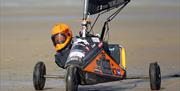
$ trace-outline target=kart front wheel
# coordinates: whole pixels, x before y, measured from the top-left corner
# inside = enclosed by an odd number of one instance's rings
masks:
[[[43,62],[39,62],[35,65],[33,75],[33,83],[35,90],[43,90],[43,89],[45,85],[46,78],[43,76],[46,75],[46,68],[44,63]]]
[[[159,64],[158,66],[157,62],[154,63],[151,63],[149,69],[150,85],[152,91],[153,90],[160,90],[161,86],[161,74]]]
[[[76,67],[71,67],[71,66],[67,68],[66,79],[65,78],[66,84],[66,91],[77,91],[78,87],[78,82],[77,69]]]

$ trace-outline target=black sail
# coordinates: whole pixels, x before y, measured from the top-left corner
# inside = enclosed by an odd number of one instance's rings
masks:
[[[89,1],[88,4],[88,12],[87,10],[88,14],[92,15],[100,12],[105,10],[109,10],[115,8],[124,4],[130,0],[87,0]]]

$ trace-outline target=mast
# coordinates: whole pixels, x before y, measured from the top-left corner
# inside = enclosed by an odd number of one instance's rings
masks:
[[[84,0],[84,7],[83,16],[83,20],[86,20],[87,19],[87,15],[89,14],[87,14],[88,8],[88,4],[89,0]]]
[[[88,4],[89,0],[84,0],[84,5],[83,18],[81,25],[82,25],[82,37],[86,38],[84,37],[86,37],[86,33],[88,25],[87,21],[88,15]]]

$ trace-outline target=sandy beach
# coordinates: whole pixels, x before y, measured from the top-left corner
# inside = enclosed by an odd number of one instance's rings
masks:
[[[58,67],[54,62],[54,57],[55,51],[52,43],[50,37],[51,37],[50,33],[53,26],[58,23],[65,23],[70,25],[74,36],[81,30],[80,21],[82,18],[82,5],[77,6],[40,6],[30,7],[18,6],[20,7],[12,6],[1,6],[0,9],[0,91],[34,91],[32,79],[33,69],[36,62],[41,61],[45,62],[47,69],[47,74],[64,74],[65,71]],[[168,76],[175,74],[180,74],[180,4],[170,5],[151,5],[147,6],[134,4],[136,1],[132,1],[110,24],[110,33],[109,42],[123,45],[126,49],[127,55],[127,68],[128,72],[127,75],[132,75],[139,76],[148,75],[149,67],[149,63],[156,61],[160,64],[161,69],[161,73],[163,77],[161,91],[180,91],[180,78],[172,77]],[[149,80],[126,80],[122,81],[119,81],[102,84],[99,84],[91,86],[80,86],[78,91],[151,91],[149,85]],[[65,91],[64,83],[64,79],[47,79],[45,91]],[[103,21],[108,14],[99,19],[98,24],[94,27],[94,31],[98,33],[101,30]],[[92,16],[93,20],[96,16]]]

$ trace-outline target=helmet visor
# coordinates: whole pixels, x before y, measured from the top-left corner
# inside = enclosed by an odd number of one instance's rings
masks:
[[[56,34],[52,36],[52,40],[55,47],[57,44],[63,44],[66,40],[66,36],[63,34],[57,33],[59,34]]]

